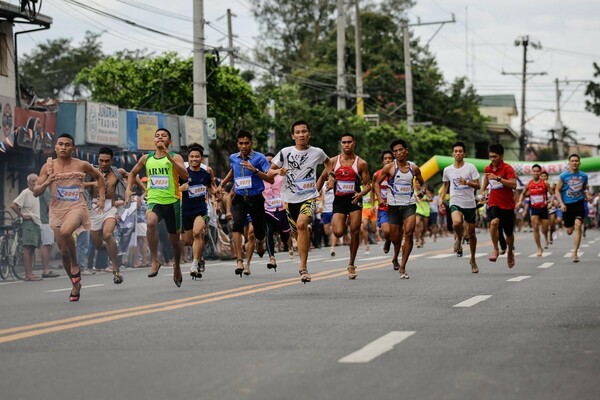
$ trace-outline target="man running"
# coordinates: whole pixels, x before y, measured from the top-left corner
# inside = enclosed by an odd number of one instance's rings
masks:
[[[234,196],[231,202],[231,206],[233,218],[233,244],[237,262],[235,274],[241,276],[251,274],[249,263],[244,263],[242,256],[242,235],[249,215],[251,219],[256,241],[256,250],[259,257],[263,257],[265,250],[265,240],[266,234],[265,225],[264,198],[262,194],[265,187],[263,181],[273,182],[273,178],[267,175],[271,165],[263,154],[252,149],[252,134],[245,130],[240,130],[237,134],[237,144],[239,152],[230,155],[231,169],[219,186],[223,188],[232,178],[234,182]]]
[[[91,213],[91,231],[90,236],[95,249],[98,250],[105,248],[112,264],[113,282],[120,285],[123,281],[123,278],[120,272],[120,263],[118,259],[118,247],[113,235],[116,226],[125,209],[122,207],[125,203],[124,199],[128,174],[123,168],[119,169],[113,166],[113,151],[107,147],[101,147],[99,150],[98,161],[98,169],[104,178],[106,199],[103,210],[97,213]],[[95,206],[99,193],[98,181],[87,181],[83,184],[87,189],[86,193],[90,210]],[[141,188],[144,185],[139,178],[135,181]]]
[[[499,250],[498,245],[500,228],[504,232],[507,245],[507,266],[512,269],[515,265],[514,247],[515,201],[514,190],[517,186],[515,170],[511,166],[503,161],[504,152],[504,148],[500,143],[489,145],[489,158],[491,162],[485,169],[485,174],[482,187],[485,188],[482,195],[485,195],[489,184],[488,206],[491,216],[490,233],[493,244],[493,251],[488,260],[495,263],[499,255]]]
[[[189,175],[181,156],[168,150],[172,140],[170,131],[165,128],[160,128],[155,132],[154,139],[155,151],[142,156],[129,174],[126,193],[126,199],[128,203],[132,194],[132,190],[135,179],[144,167],[148,178],[147,185],[147,235],[148,245],[150,249],[152,266],[147,277],[156,277],[161,266],[158,257],[158,223],[164,219],[168,235],[168,240],[173,253],[174,261],[173,267],[174,271],[173,279],[176,286],[180,287],[183,280],[180,265],[182,249],[180,240],[181,220],[181,192],[179,188],[179,179],[187,180]]]
[[[409,279],[406,269],[407,262],[413,247],[413,236],[415,228],[416,214],[416,203],[414,182],[415,178],[419,185],[419,192],[418,196],[423,197],[425,191],[423,178],[419,167],[407,160],[408,152],[408,144],[402,139],[396,139],[389,145],[395,157],[394,162],[387,165],[383,168],[378,179],[378,198],[382,199],[381,185],[384,180],[388,180],[387,203],[389,208],[391,241],[394,245],[394,255],[392,261],[395,270],[399,269],[400,279]],[[401,262],[398,266],[398,256],[402,243],[402,257]]]
[[[367,164],[364,160],[355,154],[356,140],[351,133],[342,134],[341,141],[342,154],[331,159],[331,163],[334,167],[330,176],[335,179],[334,188],[334,194],[332,227],[333,233],[337,238],[342,237],[346,230],[346,226],[349,225],[351,238],[350,243],[350,257],[347,269],[349,279],[353,280],[357,278],[355,260],[360,242],[360,234],[362,210],[362,198],[371,191],[371,182]],[[328,175],[325,170],[320,179],[320,187]]]
[[[75,240],[73,236],[74,232],[90,229],[90,219],[87,205],[83,194],[84,190],[83,184],[86,174],[97,180],[99,193],[96,205],[98,213],[104,209],[105,197],[105,185],[103,175],[89,163],[72,157],[75,146],[74,140],[71,135],[64,133],[58,137],[55,145],[56,159],[48,158],[47,162],[43,165],[36,184],[33,190],[34,196],[39,197],[49,187],[51,195],[51,200],[49,210],[49,223],[53,230],[61,254],[62,264],[72,283],[72,288],[68,299],[72,302],[80,300],[81,282],[81,273],[77,260]]]
[[[548,208],[549,198],[548,194],[551,190],[547,182],[541,178],[541,166],[538,164],[533,164],[532,169],[533,179],[529,181],[520,196],[517,207],[525,205],[525,198],[529,197],[529,203],[528,207],[530,214],[534,239],[537,246],[537,256],[540,257],[543,255],[543,250],[540,237],[540,224],[545,241],[545,248],[548,249]]]
[[[183,220],[182,225],[184,233],[185,244],[192,247],[192,264],[190,270],[190,276],[194,279],[201,278],[202,274],[205,270],[205,260],[203,259],[204,241],[206,233],[206,224],[208,217],[207,193],[216,193],[216,188],[214,184],[214,173],[210,167],[202,168],[202,161],[204,148],[199,144],[193,143],[188,146],[188,181],[179,186],[182,193],[182,212]]]
[[[463,218],[467,225],[467,236],[469,237],[470,255],[470,265],[473,274],[479,272],[475,257],[477,244],[476,229],[476,221],[477,213],[475,193],[480,187],[479,173],[474,165],[464,161],[466,147],[464,143],[459,141],[454,144],[452,148],[452,152],[454,159],[454,163],[444,169],[442,178],[443,184],[438,200],[438,207],[445,210],[444,198],[449,190],[450,198],[450,210],[455,237],[454,250],[459,258],[463,256],[462,245],[464,230]]]
[[[312,281],[307,269],[307,261],[310,244],[310,237],[309,226],[314,218],[317,199],[321,188],[317,186],[317,165],[323,163],[328,173],[330,172],[330,160],[323,150],[309,145],[311,134],[310,125],[304,121],[295,121],[291,129],[291,136],[295,144],[279,151],[272,161],[270,174],[279,174],[285,177],[282,189],[282,200],[287,203],[286,210],[291,229],[297,236],[298,253],[300,258],[299,271],[301,278],[301,282],[306,283]]]
[[[388,184],[388,180],[383,180],[379,186],[378,179],[383,168],[375,172],[373,176],[373,184],[374,188],[373,193],[373,197],[379,196],[376,193],[381,193],[381,198],[377,198],[378,207],[377,214],[377,226],[382,231],[385,242],[383,248],[384,253],[388,255],[391,246],[389,210],[387,202]],[[394,157],[391,150],[383,150],[381,154],[383,167],[384,167],[388,164],[393,163]]]
[[[583,224],[585,216],[584,201],[591,201],[591,197],[589,192],[588,177],[586,173],[579,171],[580,164],[581,164],[579,155],[575,154],[570,154],[569,159],[568,170],[560,174],[556,189],[556,195],[563,213],[563,223],[569,236],[575,231],[574,240],[574,247],[571,260],[575,263],[579,262],[578,252],[583,231]]]

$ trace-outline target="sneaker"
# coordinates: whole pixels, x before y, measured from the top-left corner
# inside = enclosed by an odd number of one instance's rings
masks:
[[[190,276],[194,277],[194,278],[198,276],[199,272],[198,263],[197,261],[193,261],[191,266],[190,269]]]
[[[96,272],[91,269],[87,268],[81,271],[81,275],[94,275]]]
[[[385,254],[389,253],[391,244],[391,239],[390,241],[389,239],[385,241],[383,248],[383,250]]]

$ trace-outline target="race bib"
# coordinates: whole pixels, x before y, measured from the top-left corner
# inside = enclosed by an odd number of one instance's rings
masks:
[[[574,178],[568,180],[567,183],[568,188],[567,191],[567,196],[570,197],[578,197],[580,196],[583,189],[583,181],[582,179],[578,177],[574,177]]]
[[[251,176],[246,176],[248,177],[241,177],[235,178],[235,184],[237,189],[248,189],[252,188],[252,180]]]
[[[206,186],[201,184],[199,185],[188,186],[188,192],[189,198],[194,198],[199,197],[206,196],[207,190]]]
[[[296,190],[296,195],[300,195],[299,196],[314,192],[316,189],[316,182],[311,178],[307,179],[301,180],[297,180],[294,182]]]
[[[341,194],[354,193],[355,191],[355,183],[354,181],[348,182],[350,181],[336,181],[336,193]]]
[[[464,190],[469,189],[471,188],[467,185],[463,185],[459,184],[460,178],[455,178],[457,179],[453,179],[453,189],[460,190]]]
[[[532,207],[538,207],[542,205],[545,205],[546,203],[543,195],[530,195],[530,202]]]
[[[495,180],[491,180],[487,181],[489,182],[490,189],[494,190],[503,188],[504,186],[502,183]]]
[[[362,203],[370,204],[371,202],[371,195],[369,194],[365,196],[364,196],[362,201],[364,202]]]
[[[151,176],[150,179],[150,188],[153,189],[168,189],[169,187],[169,177],[165,175],[157,175],[155,176]]]
[[[57,199],[60,200],[65,201],[78,202],[80,198],[79,186],[58,186],[57,189]]]
[[[283,207],[283,202],[281,197],[274,197],[272,198],[266,199],[266,203],[268,208],[272,209],[281,208]]]
[[[402,195],[411,195],[413,191],[412,184],[395,183],[394,186],[396,193]]]

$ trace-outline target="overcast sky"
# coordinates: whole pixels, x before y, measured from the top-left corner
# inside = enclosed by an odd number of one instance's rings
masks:
[[[548,141],[547,130],[554,126],[556,119],[556,103],[555,78],[560,79],[562,123],[578,132],[579,142],[600,144],[600,119],[585,110],[585,83],[579,81],[594,79],[592,62],[600,62],[600,0],[508,0],[498,1],[476,0],[417,0],[417,4],[409,13],[410,23],[444,21],[452,19],[453,12],[457,22],[444,25],[436,35],[438,25],[416,26],[411,28],[424,44],[429,41],[430,50],[436,55],[441,71],[449,82],[458,76],[467,76],[474,84],[479,94],[514,94],[520,114],[521,100],[521,75],[503,75],[502,72],[518,73],[522,71],[523,47],[514,45],[515,39],[528,34],[531,41],[541,43],[541,50],[528,47],[528,72],[545,72],[546,75],[531,76],[527,84],[527,128],[534,132],[534,141]],[[104,52],[109,53],[126,48],[131,49],[146,48],[157,53],[174,50],[185,56],[192,55],[192,43],[160,36],[92,13],[62,0],[43,0],[42,13],[54,18],[51,30],[19,35],[20,54],[30,51],[38,44],[50,38],[69,37],[77,42],[83,38],[86,30],[104,32],[102,38]],[[167,3],[159,0],[78,0],[83,3],[144,25],[192,41],[192,0],[171,0]],[[225,15],[228,7],[234,12],[233,29],[237,37],[235,45],[248,55],[255,44],[260,29],[251,14],[248,0],[205,0],[205,19],[210,23],[206,28],[207,45],[226,46],[227,25]],[[173,16],[144,11],[129,4],[138,4],[169,11]],[[512,124],[516,130],[520,130],[520,116]],[[17,25],[16,31],[30,28],[25,25]],[[16,5],[18,0],[8,0]]]

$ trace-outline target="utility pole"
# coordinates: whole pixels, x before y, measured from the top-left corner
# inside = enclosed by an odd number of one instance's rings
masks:
[[[229,49],[233,49],[230,52],[230,58],[229,63],[231,68],[234,68],[234,60],[233,41],[232,20],[232,16],[231,9],[227,9],[227,14],[228,36],[228,45]]]
[[[338,111],[346,109],[346,96],[345,67],[345,21],[344,0],[337,0],[337,10],[338,14],[337,19],[337,107]]]
[[[453,13],[452,20],[422,23],[420,21],[413,24],[406,22],[403,23],[402,30],[404,49],[405,82],[406,97],[406,101],[407,123],[409,132],[411,133],[415,124],[414,117],[414,106],[412,86],[412,77],[410,49],[410,42],[409,27],[412,26],[437,25],[443,25],[447,23],[455,23],[455,17]]]
[[[563,126],[560,114],[560,102],[561,92],[559,86],[559,82],[558,78],[555,79],[556,95],[556,121],[553,129],[551,129],[553,146],[552,145],[553,153],[556,160],[558,157],[562,158],[564,153],[564,141],[562,140],[562,136]],[[559,138],[558,147],[554,135],[559,134]]]
[[[360,13],[359,0],[355,0],[355,50],[356,56],[355,60],[356,80],[356,97],[357,95],[356,104],[357,114],[360,118],[364,118],[363,80],[362,75],[362,49],[360,17]]]
[[[536,73],[527,73],[527,51],[529,44],[535,49],[541,49],[541,44],[538,42],[531,42],[528,35],[517,38],[514,42],[515,46],[523,45],[523,64],[521,76],[522,76],[522,93],[521,116],[521,123],[519,141],[519,160],[523,161],[525,159],[525,155],[528,139],[526,128],[526,84],[529,76],[542,75],[546,75],[546,72]],[[507,73],[503,71],[502,75],[517,75],[520,73]]]
[[[207,109],[206,72],[205,56],[204,15],[204,9],[203,0],[193,0],[193,34],[194,38],[193,63],[193,107],[194,117],[199,118],[202,123],[202,131],[204,136],[205,131],[204,124],[208,116]]]

